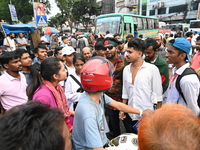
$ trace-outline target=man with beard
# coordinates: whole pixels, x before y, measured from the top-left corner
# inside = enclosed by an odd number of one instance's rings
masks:
[[[18,48],[23,49],[27,50],[26,49],[27,44],[28,46],[27,40],[25,38],[23,33],[19,33],[18,36],[20,36],[16,39],[18,46]]]
[[[193,68],[195,70],[199,68],[200,66],[200,50],[199,52],[200,48],[200,37],[199,35],[196,39],[196,47],[195,45],[196,50],[197,50],[195,55],[194,56],[192,60],[191,68]]]
[[[178,77],[179,77],[186,72],[186,74],[188,69],[192,70],[189,68],[190,64],[188,61],[190,61],[189,52],[190,52],[191,44],[189,41],[184,38],[177,38],[169,41],[167,48],[166,59],[167,63],[172,64],[174,65],[173,72],[168,89],[165,93],[165,99],[166,103],[172,103],[181,104],[187,107],[193,111],[196,115],[199,115],[200,110],[198,106],[197,101],[199,93],[200,85],[199,80],[197,76],[193,70],[194,73],[184,75],[179,81],[179,92],[177,89],[177,85]]]
[[[126,59],[130,64],[124,68],[123,73],[123,89],[122,93],[123,103],[128,105],[134,108],[138,109],[142,111],[146,109],[150,109],[154,111],[155,105],[154,99],[156,98],[158,103],[157,104],[157,108],[160,108],[162,104],[162,84],[160,74],[158,69],[155,65],[145,62],[142,57],[145,49],[146,48],[145,41],[142,40],[138,38],[132,38],[128,43],[128,47],[126,57]],[[120,111],[120,118],[122,119],[127,118],[127,119],[129,123],[129,127],[132,133],[136,133],[136,132],[132,127],[137,123],[140,118],[141,120],[141,116],[129,113],[129,115],[125,116],[124,117],[124,113]]]
[[[157,55],[158,50],[159,46],[155,39],[152,38],[148,38],[145,40],[146,44],[146,48],[144,52],[145,56],[145,61],[155,65],[158,67],[161,77],[162,81],[163,93],[165,92],[167,88],[169,83],[168,66],[168,65],[164,59],[159,55]]]
[[[124,46],[125,44],[123,39],[118,39],[118,49],[117,53],[121,55],[125,55],[124,56],[126,55],[126,50],[125,52]]]
[[[32,77],[30,73],[30,67],[32,64],[32,59],[30,58],[30,54],[24,49],[17,49],[16,51],[19,55],[22,67],[22,69],[21,73],[23,73],[26,79],[27,85],[31,85],[30,84],[32,80]]]
[[[154,39],[156,40],[159,45],[159,48],[157,54],[161,56],[162,58],[166,59],[165,55],[166,53],[166,47],[164,47],[163,40],[163,35],[161,34],[157,34]]]
[[[113,81],[113,85],[111,89],[106,92],[105,93],[110,97],[115,100],[119,102],[122,102],[122,97],[121,99],[122,91],[122,84],[123,86],[122,80],[122,76],[124,67],[128,64],[127,63],[125,59],[122,55],[118,55],[117,52],[118,41],[114,38],[107,38],[104,40],[104,44],[106,52],[106,57],[114,66]],[[122,133],[120,132],[119,117],[119,111],[114,108],[110,107],[107,107],[106,109],[106,113],[109,117],[109,125],[110,129],[113,133],[113,138],[118,136]],[[126,128],[126,124],[124,122],[124,124]],[[128,130],[127,132],[129,132]]]
[[[15,38],[15,34],[14,33],[10,33],[9,36],[8,36],[5,38],[3,44],[4,42],[4,46],[5,46],[7,51],[11,51],[16,50],[16,44],[14,38]]]
[[[8,110],[15,106],[20,105],[26,103],[28,99],[26,93],[26,89],[27,85],[25,76],[21,73],[19,72],[22,70],[22,66],[21,64],[19,55],[14,51],[15,52],[5,52],[2,56],[1,54],[0,61],[1,65],[5,68],[6,71],[0,77],[0,101],[4,111],[2,112],[4,113]]]

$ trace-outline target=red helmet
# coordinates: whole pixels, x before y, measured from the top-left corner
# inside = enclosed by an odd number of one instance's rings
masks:
[[[112,75],[114,68],[111,62],[104,58],[105,57],[96,56],[89,60],[83,67],[81,73],[81,82],[84,89],[86,91],[91,93],[102,92],[109,90],[112,87],[113,83]]]

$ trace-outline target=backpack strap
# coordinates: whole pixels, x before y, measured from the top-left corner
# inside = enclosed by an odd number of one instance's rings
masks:
[[[74,81],[82,88],[83,88],[80,82],[71,74],[68,76],[71,76]]]
[[[179,94],[181,95],[183,99],[187,106],[187,102],[181,89],[180,85],[180,81],[182,78],[183,77],[187,75],[194,74],[196,74],[198,76],[194,69],[192,68],[186,68],[181,75],[178,75],[175,85],[177,90],[178,90]]]

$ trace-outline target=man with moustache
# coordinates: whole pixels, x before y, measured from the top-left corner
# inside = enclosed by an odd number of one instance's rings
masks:
[[[162,84],[160,74],[158,69],[155,65],[145,62],[142,57],[145,49],[146,48],[145,41],[142,40],[138,38],[133,38],[128,42],[128,46],[127,50],[126,59],[130,64],[124,68],[123,73],[123,86],[122,95],[123,103],[142,111],[146,109],[149,109],[154,110],[154,104],[153,100],[156,96],[157,98],[157,108],[160,108],[162,104]],[[124,112],[120,111],[120,118],[123,119],[127,117],[127,119],[129,123],[129,128],[133,134],[137,132],[132,128],[138,121],[141,117],[141,116],[133,114],[130,114],[126,116],[124,116]]]
[[[162,58],[166,59],[165,55],[166,53],[166,48],[163,43],[163,35],[161,34],[157,34],[154,39],[156,40],[159,45],[159,48],[157,54],[161,56]]]
[[[9,36],[7,36],[4,40],[3,45],[6,47],[6,51],[12,51],[16,50],[16,44],[14,38],[15,38],[15,34],[14,33],[10,33]]]
[[[32,77],[30,71],[30,67],[32,64],[32,59],[30,58],[30,54],[24,49],[17,49],[16,51],[19,55],[22,67],[22,71],[19,72],[23,73],[26,79],[27,85],[31,85],[30,84],[32,80]]]
[[[122,91],[122,84],[123,86],[122,80],[122,76],[124,67],[128,64],[127,63],[124,57],[125,56],[119,55],[117,53],[118,41],[114,38],[109,37],[104,40],[105,51],[106,57],[114,66],[113,81],[113,85],[111,89],[106,92],[105,93],[110,97],[115,100],[119,102],[122,102],[122,97],[121,99]],[[110,129],[113,133],[113,138],[118,136],[122,133],[120,132],[119,117],[119,111],[114,108],[110,107],[107,107],[106,109],[106,113],[109,117],[109,125]],[[125,126],[126,128],[126,123]]]
[[[162,81],[163,93],[165,92],[169,84],[168,66],[168,65],[164,59],[159,55],[157,55],[158,50],[159,46],[155,39],[151,38],[148,38],[145,40],[146,44],[146,48],[144,52],[145,56],[145,61],[150,63],[153,64],[158,67],[161,77]]]
[[[12,107],[26,103],[28,99],[26,93],[26,89],[27,85],[25,76],[21,73],[19,72],[22,70],[22,66],[21,64],[19,55],[14,51],[15,52],[5,52],[2,56],[1,54],[0,61],[1,65],[5,68],[6,71],[0,77],[0,101],[3,108],[3,113],[4,113],[12,108]]]
[[[92,51],[90,47],[84,47],[82,50],[82,54],[86,62],[92,57]]]
[[[197,101],[199,93],[200,85],[199,79],[195,73],[189,74],[186,75],[181,78],[179,83],[182,94],[177,91],[176,84],[177,78],[181,75],[187,70],[190,69],[190,63],[187,61],[190,61],[189,53],[191,48],[191,44],[187,39],[183,38],[177,38],[169,41],[167,48],[166,59],[167,63],[172,64],[174,65],[173,72],[168,89],[165,93],[165,99],[166,103],[172,103],[181,104],[187,107],[193,111],[198,117],[200,110],[198,106]]]

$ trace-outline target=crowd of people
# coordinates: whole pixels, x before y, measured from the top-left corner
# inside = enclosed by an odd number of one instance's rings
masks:
[[[64,35],[53,49],[49,46],[50,42],[41,33],[41,41],[33,50],[34,57],[26,48],[28,44],[20,32],[17,45],[14,40],[15,34],[11,33],[4,41],[4,45],[6,48],[0,55],[1,72],[0,73],[0,106],[1,110],[0,123],[0,149],[47,149],[66,150],[70,149],[79,150],[101,150],[108,146],[108,139],[106,134],[114,138],[122,134],[121,129],[120,118],[122,120],[126,132],[138,134],[138,145],[140,150],[167,149],[177,149],[180,144],[183,148],[181,149],[198,149],[200,141],[200,120],[198,119],[200,112],[198,101],[200,86],[199,78],[197,73],[200,66],[199,62],[200,38],[196,32],[187,32],[186,37],[171,35],[167,35],[158,34],[153,37],[144,39],[140,34],[136,37],[130,34],[126,36],[126,41],[117,34],[112,35],[107,31],[105,37],[98,37],[87,34],[77,36],[73,35],[70,37]],[[133,128],[140,121],[138,131]],[[188,142],[183,142],[186,135],[187,137]],[[183,135],[180,131],[188,130]],[[185,72],[190,68],[190,73]],[[195,144],[191,144],[193,139]],[[10,44],[14,41],[14,45]]]

